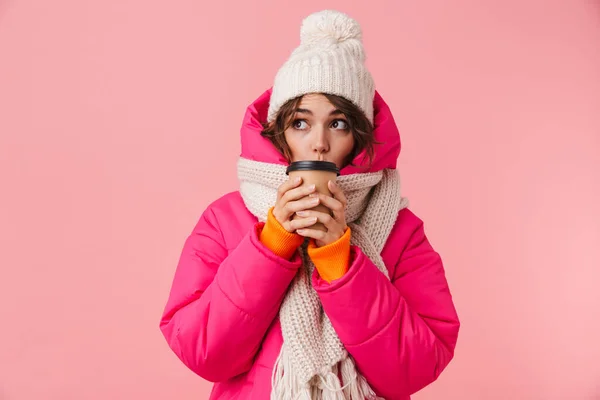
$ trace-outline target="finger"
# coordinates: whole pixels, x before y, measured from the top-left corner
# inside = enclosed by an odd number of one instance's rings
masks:
[[[320,203],[320,197],[307,197],[296,201],[288,202],[284,207],[286,214],[291,215],[299,211],[302,211],[310,209],[316,206]]]
[[[313,193],[316,189],[314,183],[313,185],[303,186],[291,189],[286,192],[280,201],[284,204],[288,202],[298,200],[303,198]]]
[[[338,199],[326,195],[320,194],[319,197],[321,203],[332,211],[335,219],[340,222],[345,222],[345,208],[343,204]]]
[[[338,223],[330,214],[315,210],[305,210],[296,212],[297,216],[309,218],[308,217],[316,218],[318,222],[322,223],[326,227],[328,231],[332,231],[336,230]]]
[[[295,231],[299,229],[307,228],[313,225],[317,222],[317,218],[315,217],[310,217],[306,218],[299,218],[292,220],[289,224],[292,231]]]
[[[299,235],[317,240],[324,241],[327,233],[323,231],[314,229],[300,229],[295,232],[299,234]]]
[[[334,197],[335,198],[342,203],[343,206],[345,207],[347,203],[347,200],[343,191],[340,187],[336,182],[330,180],[329,182],[328,180],[328,185],[329,189]]]
[[[302,182],[302,178],[301,177],[297,177],[295,178],[286,180],[285,182],[278,187],[277,194],[277,201],[279,201],[289,190],[299,186]]]

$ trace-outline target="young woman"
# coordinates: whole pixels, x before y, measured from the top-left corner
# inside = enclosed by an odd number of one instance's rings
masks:
[[[310,15],[302,22],[301,42],[277,74],[274,85],[248,107],[241,131],[242,149],[238,165],[240,190],[221,197],[206,209],[185,244],[160,326],[172,350],[192,370],[215,385],[210,399],[370,399],[407,400],[414,393],[435,380],[452,359],[460,327],[440,257],[427,240],[421,220],[407,208],[405,199],[400,196],[396,164],[400,149],[400,137],[389,107],[374,89],[373,79],[366,68],[360,28],[356,21],[341,12],[325,11]],[[287,179],[286,168],[292,161],[321,160],[336,163],[341,176],[327,183],[332,196],[325,195],[300,180]],[[314,211],[318,204],[326,207],[330,212]],[[314,229],[319,221],[326,229]]]

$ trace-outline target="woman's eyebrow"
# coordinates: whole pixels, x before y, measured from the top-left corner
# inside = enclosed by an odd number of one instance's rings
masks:
[[[309,109],[297,108],[296,111],[296,113],[304,113],[306,114],[313,115],[313,112],[310,110]],[[343,112],[342,111],[338,109],[334,109],[334,110],[330,112],[330,116],[335,115],[343,114]]]

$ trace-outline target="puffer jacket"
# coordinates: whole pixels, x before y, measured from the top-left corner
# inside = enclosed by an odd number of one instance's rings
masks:
[[[186,241],[176,270],[169,297],[160,322],[160,328],[170,347],[186,366],[203,378],[215,383],[210,399],[270,399],[272,371],[283,342],[278,311],[288,287],[301,265],[298,255],[289,260],[278,257],[261,243],[259,236],[263,225],[246,208],[238,191],[225,195],[208,206]],[[391,278],[386,278],[359,248],[352,246],[348,273],[330,284],[321,279],[315,270],[313,285],[341,341],[353,358],[360,372],[379,396],[389,400],[408,400],[412,394],[436,380],[453,357],[459,330],[459,322],[440,257],[430,244],[424,232],[423,222],[409,209],[399,211],[396,223],[381,254]],[[267,113],[271,90],[267,90],[247,110],[241,130],[242,157],[263,162],[286,164],[286,160],[260,132]],[[375,93],[375,139],[383,144],[376,146],[371,172],[395,167],[400,150],[400,136],[390,110],[380,95]],[[348,165],[340,171],[342,175],[366,171]],[[354,161],[360,165],[362,154]]]

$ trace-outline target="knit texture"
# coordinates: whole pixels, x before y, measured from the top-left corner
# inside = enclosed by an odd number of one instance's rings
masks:
[[[342,344],[327,316],[323,311],[318,295],[312,286],[311,276],[315,267],[307,254],[306,245],[302,245],[301,250],[303,266],[294,278],[282,303],[279,315],[283,338],[283,344],[273,372],[271,400],[299,399],[310,400],[360,400],[377,398],[365,379],[357,372],[354,362]],[[359,247],[389,280],[389,274],[380,254],[395,223],[399,210],[407,206],[407,200],[400,196],[400,183],[396,170],[387,169],[379,172],[346,175],[340,176],[336,182],[344,192],[347,199],[346,221],[352,231],[351,243]],[[238,176],[241,196],[248,210],[261,221],[266,221],[269,210],[277,200],[277,189],[287,178],[284,165],[266,163],[240,158],[238,162]]]
[[[297,234],[288,232],[276,219],[273,214],[273,206],[268,212],[268,216],[265,224],[260,234],[260,241],[275,254],[285,259],[290,259],[297,249],[303,242],[304,238]]]
[[[310,15],[303,20],[300,35],[300,44],[292,53],[276,74],[270,101],[267,120],[271,122],[275,119],[279,110],[287,101],[308,93],[323,93],[336,95],[348,99],[360,109],[373,124],[373,101],[375,90],[373,78],[365,65],[366,58],[363,46],[361,28],[357,21],[338,11],[324,10]]]
[[[342,277],[348,271],[350,252],[351,229],[349,226],[343,236],[334,242],[318,248],[313,240],[310,241],[307,248],[308,255],[315,266],[321,278],[329,283]]]

